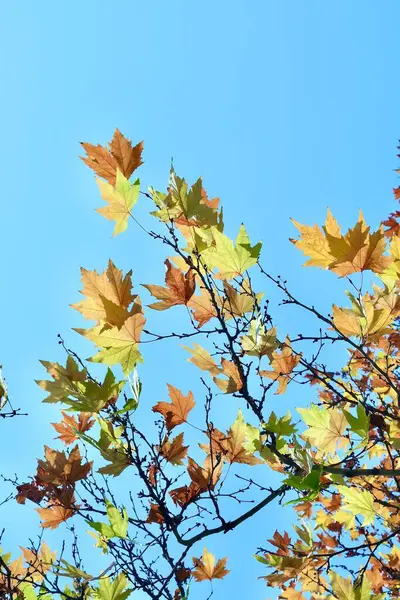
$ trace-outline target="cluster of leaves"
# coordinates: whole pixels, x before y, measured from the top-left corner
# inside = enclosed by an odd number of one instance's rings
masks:
[[[43,529],[83,518],[101,552],[112,557],[111,573],[93,576],[83,570],[77,550],[72,552],[73,562],[47,557],[46,577],[23,583],[27,568],[2,557],[8,571],[2,584],[28,600],[35,597],[35,587],[66,597],[123,600],[134,590],[142,590],[151,599],[187,600],[195,583],[223,578],[228,574],[227,558],[216,559],[206,547],[196,556],[204,540],[235,529],[274,502],[293,505],[298,521],[292,533],[276,531],[267,543],[255,539],[256,558],[264,567],[267,586],[278,590],[279,598],[290,600],[363,600],[400,596],[400,492],[399,327],[400,234],[397,211],[373,233],[361,213],[355,225],[344,234],[330,211],[322,228],[295,223],[300,237],[291,241],[307,258],[306,266],[316,266],[349,282],[348,304],[332,307],[332,314],[325,314],[294,296],[284,280],[265,271],[260,260],[261,242],[253,245],[243,224],[234,241],[225,233],[222,209],[218,198],[209,199],[200,178],[190,187],[172,168],[166,192],[150,188],[141,195],[152,203],[151,213],[158,225],[158,231],[140,230],[167,249],[165,283],[143,285],[154,299],[145,310],[140,296],[133,292],[132,271],[125,274],[110,261],[104,273],[82,269],[82,300],[72,306],[93,324],[77,331],[98,348],[86,364],[62,343],[67,353],[66,366],[42,361],[51,379],[37,382],[47,393],[46,402],[62,404],[62,421],[53,425],[65,447],[77,443],[70,451],[46,449],[33,480],[18,486],[17,500],[37,502]],[[85,143],[85,163],[95,171],[101,195],[107,204],[98,212],[115,223],[114,235],[125,231],[140,193],[140,182],[129,180],[141,163],[142,143],[135,146],[117,130],[108,148]],[[198,368],[203,392],[195,401],[193,391],[180,389],[178,380],[167,384],[169,398],[154,404],[153,439],[137,425],[143,412],[149,420],[149,408],[140,401],[142,386],[139,376],[144,344],[197,339],[184,347],[189,361]],[[278,331],[268,303],[253,283],[263,278],[280,292],[283,302],[315,318],[316,332],[296,334]],[[272,398],[297,385],[307,399],[307,408],[297,408],[298,417],[271,410]],[[182,310],[181,333],[152,333],[150,311]],[[241,406],[231,426],[215,426],[223,418],[214,401],[220,395],[235,397]],[[113,490],[113,480],[130,473],[136,477],[123,507]],[[327,367],[331,347],[344,360],[341,369]],[[90,362],[105,365],[104,380],[90,375]],[[79,447],[95,453],[95,461],[83,461]],[[72,577],[74,586],[62,588],[62,577]],[[276,486],[264,485],[269,478]]]

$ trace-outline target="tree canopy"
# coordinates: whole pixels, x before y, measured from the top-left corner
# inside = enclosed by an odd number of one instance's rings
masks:
[[[262,243],[251,241],[243,222],[232,240],[226,233],[220,198],[209,198],[201,177],[190,186],[171,166],[168,184],[164,191],[143,187],[136,177],[142,163],[143,143],[134,144],[117,129],[108,145],[82,143],[85,164],[94,171],[103,204],[97,211],[112,223],[114,236],[133,226],[164,249],[165,281],[133,285],[133,271],[123,272],[111,259],[101,273],[86,268],[81,269],[81,300],[72,305],[90,324],[75,330],[93,345],[93,355],[86,360],[69,348],[60,335],[60,344],[66,350],[64,364],[42,360],[44,378],[37,382],[44,392],[44,402],[60,404],[60,421],[52,424],[59,438],[56,447],[46,446],[36,470],[26,481],[15,481],[17,503],[35,505],[43,533],[37,545],[23,546],[20,557],[0,556],[0,587],[5,598],[124,600],[140,590],[148,599],[184,600],[211,597],[215,581],[229,577],[229,535],[262,511],[267,515],[278,506],[294,519],[294,527],[276,531],[268,540],[263,531],[254,536],[254,559],[259,562],[259,576],[265,579],[267,595],[287,600],[368,600],[400,596],[400,211],[387,214],[374,232],[360,213],[354,225],[344,232],[329,209],[324,225],[305,225],[293,219],[294,237],[290,241],[306,258],[304,266],[331,272],[324,275],[346,281],[347,290],[340,305],[334,304],[329,315],[306,303],[284,278],[271,273],[263,266]],[[141,365],[153,348],[167,341],[182,347],[201,388],[196,393],[180,384],[180,372],[171,373],[164,396],[150,405],[152,381],[141,380]],[[107,556],[108,568],[88,573],[79,550],[88,529],[99,556]],[[293,306],[297,323],[278,324],[267,290],[274,287],[281,295],[281,310]],[[46,530],[69,527],[73,534],[71,546],[52,548],[46,542]],[[291,413],[280,400],[293,387],[301,391],[308,404]],[[136,202],[149,204],[153,225],[150,228],[135,217]],[[2,416],[15,416],[3,379],[0,380]],[[213,536],[223,536],[226,551],[217,557],[208,548]],[[235,420],[226,426],[223,406],[235,401],[239,408]],[[180,329],[169,329],[169,311],[175,311]],[[157,330],[152,317],[158,311],[164,331]],[[223,594],[224,580],[215,584],[215,595]],[[394,190],[395,200],[400,200],[400,188]],[[307,326],[303,327],[302,315],[307,315]]]

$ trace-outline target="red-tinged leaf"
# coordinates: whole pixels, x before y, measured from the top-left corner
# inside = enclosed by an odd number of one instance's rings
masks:
[[[170,495],[174,503],[181,507],[185,507],[197,498],[200,494],[202,490],[198,485],[192,482],[189,486],[185,485],[174,489],[170,491]]]
[[[89,430],[94,424],[95,420],[91,419],[91,413],[85,413],[83,412],[79,413],[78,420],[74,416],[62,411],[63,419],[60,423],[50,423],[60,435],[56,437],[61,440],[65,445],[69,445],[78,439],[76,431],[82,433]]]
[[[400,236],[400,211],[397,211],[389,215],[388,219],[382,222],[382,225],[386,228],[384,232],[385,236],[389,238],[393,237],[395,235]]]
[[[180,567],[182,568],[177,569],[176,573],[176,577],[180,582],[186,581],[190,578],[191,574],[191,570],[185,567]]]
[[[223,460],[217,461],[216,457],[208,456],[205,461],[202,467],[195,462],[192,458],[188,457],[188,468],[187,466],[188,473],[193,483],[200,488],[201,492],[209,489],[213,490],[221,475],[223,466]]]
[[[45,446],[45,460],[38,460],[38,467],[37,478],[43,484],[61,485],[61,486],[73,484],[82,479],[86,478],[91,470],[92,462],[82,463],[82,458],[78,446],[74,446],[68,457],[63,453]]]
[[[111,185],[115,185],[116,179],[117,163],[115,159],[111,154],[107,148],[99,144],[95,145],[87,142],[80,142],[87,155],[86,157],[80,157],[86,165],[90,168],[100,177],[108,181]]]
[[[151,464],[148,469],[147,474],[148,481],[149,481],[152,486],[155,486],[156,484],[156,480],[158,472],[159,471],[157,466],[155,464]]]
[[[128,180],[131,175],[142,163],[141,156],[143,149],[143,141],[133,147],[131,141],[124,137],[117,128],[114,133],[113,138],[109,145],[110,149],[104,146],[91,144],[86,142],[80,142],[86,152],[87,156],[81,158],[86,165],[90,168],[100,177],[108,181],[111,185],[115,185],[117,168],[119,169]]]
[[[165,459],[169,462],[174,465],[183,465],[183,460],[186,456],[188,447],[183,445],[183,433],[181,433],[171,441],[166,437],[163,442],[160,448],[160,452]]]
[[[165,402],[159,402],[152,408],[153,412],[159,412],[164,417],[168,430],[172,430],[176,426],[187,421],[187,418],[189,413],[195,405],[192,392],[190,390],[186,397],[179,390],[173,386],[168,384],[169,395],[171,399],[171,403]]]
[[[118,167],[125,177],[129,179],[134,171],[143,164],[142,158],[143,146],[143,141],[132,147],[132,142],[123,135],[118,128],[115,131],[113,138],[110,144],[110,151],[116,162]]]
[[[158,310],[165,310],[176,305],[188,305],[189,302],[195,291],[195,273],[190,268],[185,274],[179,269],[173,266],[171,262],[167,259],[165,263],[167,270],[165,278],[166,287],[155,285],[144,284],[143,286],[156,298],[161,301],[149,305],[149,307]]]
[[[29,500],[37,504],[41,502],[44,497],[46,493],[44,489],[39,488],[35,481],[34,482],[26,483],[17,486],[17,490],[18,492],[16,498],[17,503],[21,504],[25,504],[26,500]]]
[[[278,555],[288,555],[289,553],[288,549],[291,542],[290,537],[286,531],[281,535],[278,531],[274,531],[273,538],[267,541],[278,548]]]
[[[150,503],[150,510],[148,516],[146,520],[147,523],[156,523],[160,524],[164,522],[164,518],[161,512],[160,513],[160,508],[158,504],[154,503]]]

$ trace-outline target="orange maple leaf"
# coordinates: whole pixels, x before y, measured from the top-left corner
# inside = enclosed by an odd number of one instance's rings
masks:
[[[202,467],[191,458],[189,456],[187,470],[189,475],[193,483],[196,484],[201,491],[209,489],[213,490],[221,475],[223,466],[223,459],[218,460],[216,456],[207,456]]]
[[[171,399],[171,403],[165,402],[159,402],[152,408],[153,412],[159,412],[164,417],[168,430],[172,430],[176,426],[182,423],[186,422],[189,413],[195,405],[195,402],[191,391],[188,392],[187,396],[184,396],[180,390],[169,384],[167,384],[169,395]]]
[[[161,301],[149,305],[150,308],[157,310],[165,310],[176,305],[188,305],[189,301],[193,295],[195,290],[195,273],[190,268],[185,274],[179,269],[173,266],[167,258],[164,263],[168,269],[165,276],[166,287],[155,285],[143,284],[143,286],[155,297]]]
[[[200,328],[211,319],[217,316],[217,312],[215,307],[211,301],[209,292],[203,288],[201,290],[200,296],[193,296],[188,303],[189,308],[191,308],[193,317],[197,321]]]
[[[38,460],[38,467],[37,478],[43,484],[50,484],[55,486],[60,485],[62,486],[75,484],[78,481],[88,476],[92,466],[92,462],[82,463],[82,458],[77,444],[67,457],[64,452],[57,451],[45,446],[45,460]]]
[[[98,176],[108,181],[111,185],[115,185],[117,168],[128,180],[133,173],[142,163],[143,142],[139,143],[135,146],[116,128],[112,140],[109,144],[109,149],[104,146],[84,142],[80,142],[87,155],[86,157],[80,157]]]
[[[174,465],[183,465],[182,460],[186,457],[188,446],[183,446],[183,433],[181,433],[171,441],[170,441],[168,437],[165,438],[160,448],[160,452],[165,459],[169,462]]]
[[[221,362],[222,370],[222,374],[227,377],[227,379],[223,379],[219,377],[212,377],[215,383],[223,392],[228,394],[236,392],[240,390],[243,386],[243,385],[239,371],[236,365],[232,362],[222,358]]]
[[[169,492],[172,499],[174,503],[183,508],[185,507],[199,496],[202,490],[200,489],[198,485],[192,482],[189,486],[185,485],[174,489]]]
[[[244,446],[245,438],[245,429],[234,425],[226,434],[215,428],[210,429],[208,436],[210,441],[209,445],[205,445],[201,444],[200,447],[210,455],[216,457],[221,456],[231,464],[236,463],[251,465],[261,464],[262,461],[246,450]]]
[[[154,503],[150,503],[150,510],[146,520],[147,523],[156,523],[160,524],[164,522],[164,518],[160,511],[160,508],[158,504]]]
[[[53,504],[46,508],[39,508],[35,510],[39,513],[42,521],[41,527],[45,528],[56,529],[60,524],[73,516],[75,512],[73,508],[67,508],[63,506],[57,504]]]
[[[384,232],[385,236],[389,238],[400,235],[400,224],[399,220],[400,216],[400,210],[390,214],[387,220],[383,221],[382,223],[386,228]]]
[[[196,581],[202,581],[216,579],[221,579],[227,575],[230,571],[226,569],[227,558],[219,559],[215,565],[215,556],[208,552],[205,547],[201,558],[197,558],[193,557],[194,570],[191,572]]]
[[[60,435],[56,437],[61,440],[65,445],[69,445],[78,439],[75,431],[84,432],[89,430],[94,425],[95,421],[91,417],[92,413],[81,412],[78,416],[78,421],[74,416],[62,411],[63,419],[60,423],[50,423]]]
[[[39,549],[34,548],[28,548],[20,547],[26,562],[29,566],[28,571],[34,581],[39,582],[43,580],[44,575],[48,572],[56,557],[56,551],[52,552],[46,542],[43,542]]]
[[[301,359],[301,355],[294,354],[291,347],[289,339],[287,338],[284,346],[281,352],[277,350],[273,352],[272,357],[271,366],[273,370],[269,371],[263,370],[258,373],[262,376],[276,381],[278,381],[279,385],[276,394],[281,394],[285,393],[288,384],[291,378],[291,374]]]

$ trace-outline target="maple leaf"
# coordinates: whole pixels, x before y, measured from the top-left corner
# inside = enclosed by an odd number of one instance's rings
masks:
[[[213,489],[221,476],[223,465],[223,460],[217,460],[215,456],[209,455],[205,460],[203,466],[201,466],[189,457],[187,469],[189,475],[193,483],[202,491]]]
[[[247,355],[253,356],[257,356],[260,358],[265,355],[272,359],[273,351],[277,349],[278,344],[276,327],[273,327],[268,330],[261,324],[259,319],[253,319],[250,323],[249,328],[246,335],[242,336],[241,340],[242,348]]]
[[[367,490],[361,490],[353,487],[345,488],[341,485],[341,491],[344,500],[343,507],[346,510],[355,515],[364,517],[363,527],[373,523],[375,516],[379,515],[379,510],[375,507],[373,495]]]
[[[178,580],[179,581],[186,581],[190,578],[191,574],[190,568],[182,567],[176,570],[176,576]]]
[[[120,364],[125,375],[129,374],[138,362],[142,360],[138,347],[141,333],[146,320],[142,313],[136,313],[128,318],[123,324],[121,328],[113,327],[109,329],[97,328],[90,330],[74,329],[80,334],[94,342],[98,347],[103,348],[97,354],[89,359],[93,362],[99,362],[109,365]]]
[[[383,273],[391,262],[390,257],[383,256],[383,253],[386,249],[386,242],[382,227],[374,233],[369,233],[369,227],[366,226],[364,219],[360,210],[359,220],[354,228],[349,230],[340,242],[335,240],[333,244],[331,242],[336,259],[329,268],[342,277],[357,272],[362,272],[366,270],[370,270],[377,273]]]
[[[165,402],[159,402],[152,408],[153,412],[159,412],[164,417],[168,430],[172,430],[176,426],[187,421],[187,418],[189,413],[195,405],[195,402],[191,391],[185,396],[178,389],[167,383],[171,403]]]
[[[69,354],[67,359],[66,368],[59,364],[41,360],[41,364],[45,367],[48,373],[50,374],[54,381],[42,380],[35,381],[41,388],[49,393],[43,402],[50,403],[55,403],[66,400],[71,395],[81,394],[83,389],[82,384],[87,380],[87,372],[84,368],[81,372],[77,363]]]
[[[132,588],[127,588],[129,581],[124,573],[119,573],[113,580],[109,577],[99,577],[99,585],[94,594],[95,600],[126,600],[133,590]]]
[[[240,286],[239,290],[235,289],[232,285],[225,281],[223,283],[226,296],[222,304],[224,316],[227,320],[233,317],[240,317],[254,310],[256,301],[262,301],[263,293],[254,294],[252,290],[250,282],[248,278],[244,278]]]
[[[109,260],[107,269],[101,275],[95,270],[91,271],[81,268],[82,288],[81,294],[86,298],[80,302],[71,305],[71,307],[78,311],[87,319],[91,319],[97,321],[105,321],[112,325],[117,325],[120,323],[109,320],[109,309],[107,312],[107,306],[114,305],[124,310],[126,317],[130,316],[128,308],[137,297],[132,294],[132,282],[131,278],[132,274],[131,270],[124,275],[122,271],[116,267],[113,262]]]
[[[56,557],[56,551],[52,552],[46,542],[43,542],[38,550],[34,548],[30,549],[22,547],[21,548],[25,561],[29,566],[28,571],[33,581],[38,582],[43,581],[44,575],[47,573],[54,562]]]
[[[169,462],[174,465],[181,465],[183,464],[182,460],[186,457],[188,446],[183,446],[183,432],[177,436],[171,441],[166,437],[163,442],[160,448],[160,451],[163,457]]]
[[[142,163],[141,156],[143,149],[143,141],[133,147],[131,141],[124,137],[117,128],[114,133],[113,138],[109,145],[110,150],[100,144],[96,145],[90,143],[80,142],[86,152],[88,157],[80,157],[98,176],[107,180],[111,185],[115,185],[117,172],[118,168],[128,180],[132,174]]]
[[[215,246],[206,249],[201,255],[210,269],[217,268],[219,272],[218,277],[222,279],[232,279],[243,274],[248,269],[257,263],[261,249],[261,242],[253,247],[250,245],[250,241],[244,225],[242,224],[236,239],[236,245],[235,247],[231,239],[222,233],[216,228],[212,228]]]
[[[307,256],[311,258],[303,266],[315,266],[324,268],[328,268],[335,258],[331,251],[329,243],[326,237],[327,231],[332,237],[341,235],[336,222],[333,216],[328,209],[327,216],[324,229],[325,233],[320,229],[318,225],[311,226],[303,225],[292,219],[291,220],[300,233],[300,240],[290,239],[293,244]]]
[[[219,559],[215,565],[215,556],[209,552],[205,547],[201,558],[197,558],[193,557],[194,570],[192,570],[192,574],[196,581],[201,581],[224,578],[230,571],[226,569],[227,558]]]
[[[200,296],[193,295],[188,303],[188,307],[192,309],[192,314],[195,320],[197,321],[200,328],[211,319],[217,316],[217,312],[215,306],[212,304],[209,292],[205,288],[201,288]]]
[[[211,375],[215,375],[221,372],[220,368],[211,356],[207,350],[196,343],[193,343],[193,348],[181,346],[186,350],[192,354],[192,357],[187,360],[192,363],[202,370],[210,372]]]
[[[112,155],[116,161],[119,169],[128,180],[136,169],[143,164],[142,158],[143,146],[143,142],[140,142],[133,147],[131,141],[124,136],[117,128],[115,131],[113,138],[110,144],[110,150]]]
[[[150,510],[146,520],[147,523],[155,523],[160,524],[164,522],[164,518],[161,512],[160,513],[160,508],[158,504],[154,503],[150,503]]]
[[[253,452],[246,447],[246,440],[248,432],[248,425],[244,422],[242,411],[239,409],[237,417],[226,434],[224,434],[216,428],[211,428],[207,434],[210,441],[210,446],[200,444],[200,447],[214,457],[214,461],[219,456],[231,463],[238,463],[250,465],[262,464],[264,462],[254,456]]]
[[[288,588],[279,594],[281,595],[278,597],[287,600],[306,600],[306,599],[302,592],[300,591],[295,590],[294,587],[290,587]]]
[[[39,513],[42,521],[41,527],[45,528],[55,529],[63,522],[64,522],[73,516],[75,512],[73,508],[67,508],[57,504],[53,504],[46,508],[39,508],[35,510]]]
[[[117,171],[115,187],[104,181],[97,179],[98,184],[102,198],[109,204],[96,210],[107,219],[115,221],[113,236],[123,232],[127,229],[129,216],[131,216],[131,210],[138,200],[140,192],[140,184],[138,179],[133,185],[124,176],[118,169]]]
[[[226,376],[228,379],[223,379],[219,377],[212,377],[215,383],[223,392],[228,394],[236,392],[240,390],[243,386],[240,374],[237,366],[232,362],[222,358],[221,362],[222,370],[222,374]]]
[[[381,336],[391,331],[389,326],[400,312],[400,304],[398,295],[376,287],[377,296],[375,297],[367,293],[363,297],[355,298],[351,293],[346,292],[351,301],[352,308],[343,308],[333,305],[333,322],[336,328],[344,335],[349,337],[354,336],[371,340],[377,340]]]
[[[314,404],[312,407],[307,409],[297,408],[305,423],[310,427],[302,435],[311,441],[317,446],[319,453],[325,454],[327,453],[334,454],[338,444],[342,446],[347,445],[348,439],[342,435],[347,426],[347,422],[345,416],[341,410],[335,408],[327,410],[326,408],[320,408]]]
[[[383,221],[382,225],[386,227],[384,233],[386,237],[390,238],[395,235],[398,236],[400,235],[400,211],[397,211],[389,215],[388,219]],[[400,192],[400,188],[399,189]]]
[[[202,490],[198,485],[192,482],[189,486],[185,485],[174,489],[170,491],[170,495],[174,503],[183,508],[185,507],[199,496]]]
[[[252,465],[261,464],[262,461],[247,451],[244,445],[246,438],[247,427],[240,409],[236,419],[229,429],[226,441],[227,452],[225,456],[230,463],[238,463]]]
[[[55,430],[60,434],[57,438],[61,440],[65,445],[69,445],[78,439],[75,431],[84,432],[89,430],[93,426],[95,422],[91,417],[91,413],[80,412],[78,416],[78,421],[74,416],[62,411],[63,419],[60,423],[51,423]]]
[[[17,490],[16,501],[20,504],[24,504],[27,499],[37,504],[41,502],[46,494],[46,490],[39,488],[38,484],[35,480],[34,482],[26,483],[16,486]]]
[[[181,224],[201,227],[217,225],[218,221],[218,217],[217,202],[207,201],[206,195],[205,197],[201,178],[189,189],[186,181],[178,176],[172,168],[170,175],[169,187],[167,195],[157,193],[153,190],[150,191],[158,209],[151,214],[166,222],[174,220]]]
[[[357,272],[369,270],[382,274],[390,264],[392,259],[383,255],[386,248],[386,242],[382,227],[374,233],[370,233],[370,228],[366,226],[361,210],[357,224],[343,236],[336,221],[328,210],[328,214],[323,231],[316,225],[312,227],[302,225],[293,220],[293,222],[300,232],[300,240],[291,240],[305,255],[311,257],[304,266],[318,266],[332,270],[341,277]]]
[[[297,355],[293,353],[289,339],[287,337],[285,343],[281,351],[276,350],[272,354],[272,359],[270,364],[273,370],[269,371],[263,370],[259,371],[260,375],[279,382],[277,393],[275,394],[281,394],[285,393],[288,384],[292,377],[292,372],[299,362],[301,358],[301,355]]]
[[[153,296],[161,301],[150,304],[149,307],[156,310],[165,310],[176,305],[188,305],[189,302],[195,291],[195,273],[190,269],[184,274],[179,269],[174,267],[168,259],[164,261],[167,268],[165,279],[166,287],[156,285],[142,284]]]
[[[345,578],[339,575],[338,573],[332,572],[330,576],[332,587],[335,597],[339,600],[356,600],[356,596],[354,590],[353,583],[351,578]],[[370,595],[367,596],[370,598]]]
[[[91,470],[93,462],[82,463],[82,458],[77,444],[71,451],[68,457],[64,453],[45,446],[45,460],[38,459],[38,471],[37,476],[40,481],[45,484],[60,485],[71,485],[82,479],[86,478]]]

